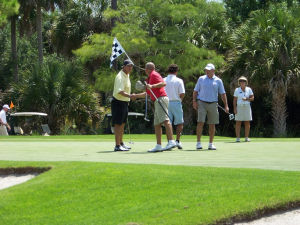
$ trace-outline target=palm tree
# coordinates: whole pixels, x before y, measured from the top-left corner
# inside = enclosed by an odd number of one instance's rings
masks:
[[[266,12],[262,11],[258,11],[252,12],[250,19],[234,32],[230,40],[233,48],[227,55],[227,64],[223,70],[223,76],[229,80],[232,84],[236,82],[236,78],[242,75],[247,76],[251,82],[251,86],[255,89],[256,93],[269,91],[272,96],[272,116],[274,127],[274,135],[278,137],[286,135],[286,124],[287,110],[285,100],[288,93],[288,87],[290,87],[290,80],[294,79],[300,65],[298,58],[300,53],[299,26],[299,18],[300,12],[299,8],[289,9],[284,4],[270,5],[270,10]]]
[[[12,84],[12,92],[8,91],[8,95],[7,99],[11,99],[18,104],[18,110],[25,111],[40,111],[48,114],[48,123],[50,128],[53,133],[59,134],[61,129],[67,120],[74,121],[78,128],[91,121],[96,122],[99,118],[100,113],[98,107],[99,98],[94,92],[93,87],[86,82],[82,77],[82,69],[74,63],[66,62],[61,62],[49,59],[42,65],[37,64],[28,71],[23,74],[19,83]]]

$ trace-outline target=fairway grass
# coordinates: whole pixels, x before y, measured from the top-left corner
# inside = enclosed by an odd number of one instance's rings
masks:
[[[222,224],[257,218],[268,213],[300,206],[300,166],[299,139],[252,139],[251,143],[235,143],[235,138],[216,137],[215,145],[219,148],[216,152],[206,150],[207,136],[202,139],[204,150],[195,151],[195,136],[182,136],[184,149],[152,154],[145,151],[155,144],[155,135],[130,135],[134,143],[130,152],[113,152],[114,135],[103,135],[99,136],[55,136],[46,137],[38,136],[28,137],[20,136],[0,137],[1,146],[0,155],[0,168],[19,167],[52,167],[52,169],[27,182],[0,191],[0,225],[23,224],[122,224],[126,225],[165,224]],[[126,135],[124,140],[127,144],[130,137]]]
[[[289,208],[292,204],[300,206],[300,172],[275,171],[269,170],[202,167],[132,164],[102,163],[92,162],[7,162],[1,161],[0,168],[29,166],[46,167],[51,165],[52,169],[23,184],[0,191],[0,216],[2,225],[21,224],[133,224],[209,224],[238,221],[244,218],[254,218],[267,212]]]

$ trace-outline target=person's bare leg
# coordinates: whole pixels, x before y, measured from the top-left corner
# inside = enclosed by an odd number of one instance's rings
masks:
[[[161,145],[161,141],[162,131],[161,125],[160,124],[158,125],[153,126],[155,127],[155,131],[157,142],[157,144]]]
[[[176,140],[178,140],[179,142],[180,138],[180,132],[182,135],[183,125],[184,124],[179,124],[177,125],[176,134]]]
[[[236,128],[235,126],[236,136],[238,138],[240,138],[240,133],[242,121],[236,121]]]
[[[173,140],[173,134],[172,127],[169,121],[170,120],[166,120],[165,122],[164,120],[164,125],[166,130],[166,134],[168,141]]]
[[[250,121],[244,121],[245,129],[245,138],[248,138],[249,137],[250,127]]]
[[[197,142],[201,142],[201,137],[202,135],[204,122],[198,122],[196,130],[197,136]]]
[[[213,141],[215,133],[215,124],[209,124],[209,143],[213,143]]]
[[[123,137],[125,124],[124,122],[121,126],[121,132],[120,139],[120,143],[123,143]]]
[[[116,145],[120,145],[121,141],[122,137],[121,139],[122,131],[122,125],[116,124],[115,125],[114,133],[115,135],[115,141]]]

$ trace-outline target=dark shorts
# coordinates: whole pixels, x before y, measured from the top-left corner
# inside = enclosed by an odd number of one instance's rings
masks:
[[[116,125],[114,124],[122,125],[122,124],[127,122],[128,112],[128,102],[118,100],[114,98],[113,99],[111,103],[112,121],[112,126]]]

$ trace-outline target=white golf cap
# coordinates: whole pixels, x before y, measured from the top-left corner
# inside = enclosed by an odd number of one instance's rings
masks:
[[[213,64],[209,63],[209,65],[208,63],[204,69],[205,70],[215,70],[215,66]]]
[[[6,104],[2,106],[4,107],[2,108],[10,109],[8,105]]]

